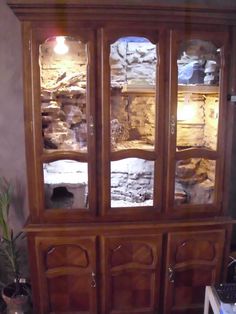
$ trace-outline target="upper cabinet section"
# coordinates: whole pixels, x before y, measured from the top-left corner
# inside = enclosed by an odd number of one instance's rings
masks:
[[[45,150],[72,150],[80,152],[87,152],[87,109],[88,105],[87,90],[88,50],[87,44],[78,39],[68,36],[55,36],[46,39],[39,47],[40,82],[41,84],[41,108],[43,136],[43,145]]]
[[[147,221],[164,219],[177,216],[182,218],[220,213],[222,201],[222,189],[224,177],[224,158],[227,114],[226,97],[226,60],[227,32],[201,29],[197,27],[188,31],[179,27],[174,30],[161,23],[145,23],[136,27],[133,23],[118,23],[114,26],[109,22],[100,23],[89,21],[59,23],[57,28],[51,23],[40,25],[36,22],[23,23],[25,45],[30,44],[30,49],[25,49],[26,131],[30,169],[31,204],[34,221],[58,222],[99,221]]]

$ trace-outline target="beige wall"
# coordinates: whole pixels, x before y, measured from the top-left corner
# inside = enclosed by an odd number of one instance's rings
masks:
[[[28,214],[28,208],[26,188],[26,173],[25,150],[24,133],[23,110],[23,100],[22,71],[21,34],[20,23],[6,4],[6,0],[1,0],[0,3],[0,176],[4,176],[15,184],[15,192],[14,207],[12,211],[12,221],[15,228],[20,228],[23,224]]]

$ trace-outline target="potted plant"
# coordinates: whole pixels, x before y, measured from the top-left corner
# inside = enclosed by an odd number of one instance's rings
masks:
[[[7,305],[7,313],[27,313],[29,306],[28,306],[30,299],[30,287],[28,283],[21,277],[20,264],[21,255],[17,244],[22,238],[23,233],[21,231],[15,235],[10,225],[9,218],[9,213],[13,195],[13,189],[12,184],[2,177],[0,177],[0,232],[1,236],[0,245],[0,259],[4,273],[4,282],[0,280],[0,284],[2,287],[2,297]]]

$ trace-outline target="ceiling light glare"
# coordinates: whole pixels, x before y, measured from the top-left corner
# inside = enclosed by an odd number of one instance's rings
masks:
[[[63,36],[57,36],[56,39],[56,46],[54,47],[54,51],[56,54],[60,54],[61,55],[66,54],[69,50],[68,46],[65,43],[65,37]]]

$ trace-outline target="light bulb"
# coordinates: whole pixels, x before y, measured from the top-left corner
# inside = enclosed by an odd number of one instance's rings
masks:
[[[179,110],[177,115],[177,119],[180,120],[187,121],[185,120],[191,121],[193,118],[195,114],[195,111],[193,107],[190,104],[186,105],[188,104],[184,105],[183,106],[180,110]]]
[[[57,36],[56,39],[56,44],[54,48],[54,52],[61,55],[66,54],[69,50],[68,46],[65,43],[65,37],[63,36]]]
[[[184,99],[184,105],[179,108],[178,109],[177,116],[177,120],[184,121],[189,121],[193,120],[194,117],[196,113],[195,110],[194,106],[190,103],[190,96],[185,96]]]

